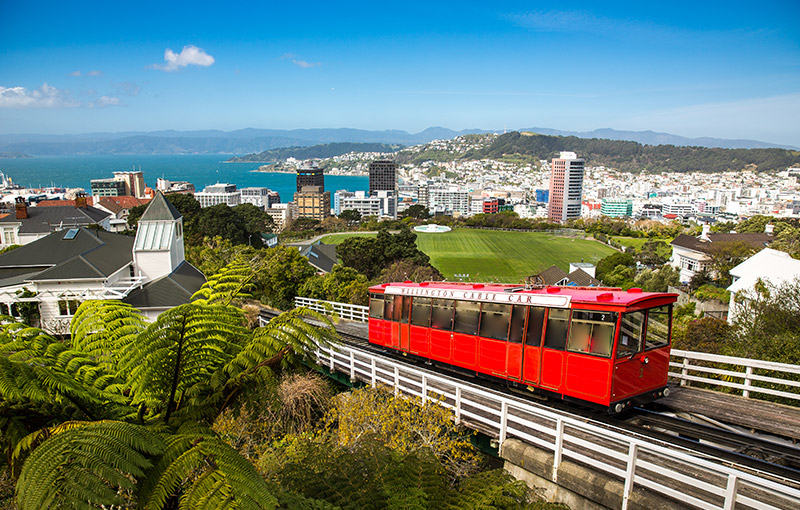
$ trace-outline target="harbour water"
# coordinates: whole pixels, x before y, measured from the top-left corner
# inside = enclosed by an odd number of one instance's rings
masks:
[[[205,155],[133,155],[39,156],[21,159],[0,159],[0,170],[16,184],[28,188],[54,187],[71,188],[83,188],[90,192],[90,179],[112,178],[115,171],[142,170],[146,186],[154,188],[159,177],[173,181],[190,181],[199,192],[206,186],[219,182],[236,184],[238,188],[254,186],[267,187],[279,193],[283,202],[290,201],[296,189],[296,178],[294,173],[254,172],[261,163],[223,163],[232,155]],[[333,192],[340,189],[346,189],[350,191],[368,190],[368,176],[349,176],[325,175],[325,189]]]

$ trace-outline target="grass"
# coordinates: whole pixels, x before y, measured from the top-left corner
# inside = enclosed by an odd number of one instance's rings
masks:
[[[671,238],[661,239],[640,238],[628,237],[617,236],[613,236],[612,239],[621,245],[625,247],[632,247],[639,251],[647,241],[662,241],[668,244],[673,240]]]
[[[456,229],[450,232],[441,234],[427,233],[417,233],[417,247],[431,257],[431,263],[443,273],[447,279],[455,279],[453,274],[469,274],[468,281],[493,281],[515,283],[530,275],[538,273],[554,264],[567,272],[570,263],[583,261],[593,263],[617,251],[596,241],[554,236],[546,233],[481,230],[477,229]],[[337,244],[349,236],[340,235],[323,238],[322,243]]]
[[[328,235],[319,240],[324,244],[338,245],[346,239],[352,237],[375,237],[378,235],[374,233],[352,233],[344,233],[336,235]]]

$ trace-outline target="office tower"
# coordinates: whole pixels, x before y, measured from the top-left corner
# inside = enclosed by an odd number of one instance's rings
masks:
[[[369,165],[369,190],[370,194],[376,191],[388,191],[397,192],[397,187],[396,171],[397,167],[396,162],[389,160],[374,160]]]
[[[551,172],[548,217],[550,221],[564,223],[571,219],[578,219],[581,215],[582,191],[585,159],[580,158],[573,152],[561,152],[559,158],[553,158],[551,164]]]
[[[324,190],[324,174],[322,169],[312,162],[308,164],[304,164],[298,167],[297,171],[296,186],[297,192],[302,192],[303,188],[307,186],[314,186],[319,187]]]

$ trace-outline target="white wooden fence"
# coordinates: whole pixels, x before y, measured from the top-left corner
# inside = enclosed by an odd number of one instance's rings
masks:
[[[368,322],[368,307],[361,305],[355,305],[347,303],[335,302],[297,296],[295,299],[295,305],[305,307],[315,311],[327,313],[330,307],[335,311],[340,318],[364,322]]]
[[[800,366],[796,365],[712,354],[672,349],[670,367],[678,370],[669,372],[670,376],[680,381],[680,385],[688,385],[693,382],[741,390],[744,397],[750,397],[753,393],[758,393],[800,401]],[[764,387],[768,385],[776,385],[783,389]],[[767,371],[771,375],[763,375]]]
[[[597,423],[585,421],[524,400],[477,386],[346,345],[316,350],[317,362],[332,371],[348,374],[352,381],[359,380],[373,386],[385,385],[421,401],[436,400],[454,411],[456,420],[494,435],[501,445],[506,438],[515,437],[552,453],[554,460],[551,478],[557,483],[561,463],[567,459],[586,465],[624,481],[624,490],[619,507],[625,510],[634,488],[652,491],[675,500],[676,506],[728,510],[746,508],[769,510],[800,508],[800,489],[776,479],[747,472],[735,466],[723,465],[714,459],[673,446],[658,444],[649,439]]]

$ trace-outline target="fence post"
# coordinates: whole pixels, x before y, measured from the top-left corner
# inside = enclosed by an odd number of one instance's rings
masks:
[[[399,367],[395,364],[394,371],[394,395],[397,396],[399,392]]]
[[[373,357],[371,360],[371,384],[372,388],[376,388],[376,380],[377,376],[376,371],[376,358]]]
[[[356,382],[355,369],[355,356],[354,351],[350,350],[350,380],[351,384]]]
[[[688,356],[684,356],[683,362],[683,366],[681,374],[680,386],[688,386],[689,384],[687,378],[689,371],[689,360]]]
[[[735,474],[731,473],[728,477],[724,503],[723,510],[733,510],[735,506],[736,498],[738,490],[738,478]]]
[[[752,381],[751,377],[753,374],[753,366],[747,366],[746,368],[744,382],[744,386],[748,388],[752,386]],[[749,389],[743,390],[743,395],[745,398],[749,398],[750,393]]]
[[[635,474],[635,468],[638,451],[638,445],[632,442],[629,446],[625,484],[623,494],[622,510],[627,510],[629,500],[633,490]]]
[[[561,462],[563,444],[564,426],[564,421],[559,418],[556,423],[555,437],[554,454],[552,477],[552,482],[557,483],[558,473],[558,469]]]
[[[457,425],[460,424],[461,406],[461,387],[457,385],[455,392],[455,422]]]
[[[422,403],[424,405],[426,401],[427,391],[427,377],[424,375],[422,375],[421,385]]]
[[[503,400],[501,406],[500,426],[499,439],[499,450],[502,450],[502,446],[506,438],[507,434],[508,407],[507,400]]]

